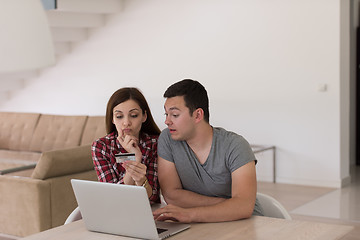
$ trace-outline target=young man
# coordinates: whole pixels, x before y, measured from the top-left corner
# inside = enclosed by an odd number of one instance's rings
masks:
[[[236,220],[249,217],[253,215],[262,215],[260,206],[256,199],[257,184],[256,182],[255,157],[247,141],[242,137],[232,132],[227,131],[221,128],[212,127],[209,123],[209,111],[207,91],[198,81],[186,79],[169,86],[164,95],[166,99],[164,108],[166,117],[165,124],[169,127],[161,133],[158,142],[158,177],[164,198],[168,205],[163,208],[154,211],[154,218],[161,221],[170,219],[182,222],[215,222]]]

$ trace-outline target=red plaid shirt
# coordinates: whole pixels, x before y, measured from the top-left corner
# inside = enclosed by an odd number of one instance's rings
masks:
[[[93,142],[92,147],[92,157],[94,165],[99,181],[113,183],[124,184],[124,176],[126,171],[121,165],[116,162],[115,154],[122,153],[126,153],[126,150],[122,147],[117,139],[117,134],[113,132]],[[158,136],[153,136],[143,133],[140,138],[139,142],[139,146],[142,153],[142,163],[147,166],[147,172],[146,176],[152,188],[152,195],[149,199],[151,203],[160,203],[160,199],[159,196],[160,192],[157,173],[157,144]]]

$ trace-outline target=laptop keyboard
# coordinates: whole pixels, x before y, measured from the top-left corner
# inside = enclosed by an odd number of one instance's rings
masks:
[[[157,228],[157,229],[158,234],[162,234],[160,233],[167,231],[167,229]]]

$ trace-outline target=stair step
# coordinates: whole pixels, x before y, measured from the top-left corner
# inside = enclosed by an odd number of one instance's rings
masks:
[[[114,13],[122,10],[122,0],[57,0],[57,11],[77,12],[96,13]]]
[[[98,28],[104,26],[106,19],[106,15],[116,13],[122,11],[123,7],[123,0],[56,0],[57,8],[53,10],[47,10],[46,13],[53,39],[56,58],[58,60],[66,56],[83,41],[87,40],[89,35]],[[27,79],[33,78],[38,76],[38,70],[1,74],[0,75],[0,103],[9,99],[12,91],[23,88]]]
[[[86,40],[88,37],[88,33],[87,29],[81,28],[51,28],[51,31],[54,43],[55,42],[77,42]]]
[[[3,102],[4,102],[9,99],[9,93],[7,92],[0,92],[0,103]]]
[[[99,27],[103,26],[105,22],[105,18],[102,14],[86,13],[64,12],[59,11],[55,10],[51,10],[46,12],[50,28],[51,27],[55,27],[76,28],[92,28]]]
[[[68,42],[54,42],[54,46],[55,54],[58,55],[62,55],[67,54],[71,52],[71,44]]]
[[[39,74],[38,73],[36,70],[28,70],[30,71],[25,71],[10,73],[1,73],[0,76],[0,83],[4,84],[3,85],[7,84],[7,82],[20,79],[26,79],[30,78],[35,77]]]
[[[24,80],[22,79],[17,79],[19,80],[15,80],[7,81],[2,83],[1,86],[0,92],[2,93],[10,91],[17,89],[22,89],[24,86]]]

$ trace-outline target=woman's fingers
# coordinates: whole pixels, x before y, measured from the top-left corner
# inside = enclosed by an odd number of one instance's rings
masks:
[[[118,139],[119,142],[124,149],[128,152],[134,152],[139,149],[138,143],[138,139],[134,136],[130,135],[124,135],[119,134]]]
[[[130,174],[130,175],[134,181],[138,183],[143,183],[141,182],[145,181],[146,175],[146,167],[144,164],[132,161],[125,161],[123,164],[124,167],[127,173]]]

